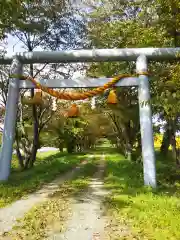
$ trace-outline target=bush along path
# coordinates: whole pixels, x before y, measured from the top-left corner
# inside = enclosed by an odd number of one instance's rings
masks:
[[[105,165],[104,160],[104,156],[102,157],[97,155],[93,158],[90,158],[86,164],[67,181],[60,185],[58,190],[51,195],[50,195],[48,200],[38,205],[31,209],[12,231],[2,237],[2,239],[29,239],[27,240],[52,239],[67,240],[76,239],[99,240],[99,239],[106,240],[103,234],[106,221],[105,217],[102,216],[103,214],[101,203],[107,192],[103,190],[103,179],[102,181]]]
[[[7,232],[11,230],[16,223],[18,219],[22,218],[26,212],[28,212],[33,206],[46,201],[50,195],[57,191],[59,189],[59,185],[64,183],[66,180],[70,179],[81,169],[82,165],[86,164],[87,162],[88,155],[86,155],[80,165],[77,166],[72,169],[72,165],[69,165],[69,168],[65,168],[67,172],[62,175],[62,176],[57,178],[52,182],[43,186],[41,189],[33,193],[28,195],[26,198],[16,201],[10,205],[0,209],[0,236],[4,235]],[[43,173],[46,174],[46,172]]]

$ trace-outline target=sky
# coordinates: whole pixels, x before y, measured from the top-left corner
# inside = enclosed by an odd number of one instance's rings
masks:
[[[12,55],[14,53],[18,52],[22,52],[25,50],[21,47],[23,46],[19,43],[21,42],[18,42],[18,39],[10,35],[9,34],[7,41],[7,55]]]
[[[27,50],[23,47],[23,44],[17,39],[18,38],[10,35],[9,35],[7,40],[7,44],[6,49],[7,47],[6,51],[7,49],[7,55],[10,56],[18,52],[23,52]],[[78,71],[76,71],[73,76],[73,78],[83,77],[82,76],[82,74]],[[36,51],[38,50],[39,51],[43,50],[39,47]]]
[[[8,57],[10,55],[12,55],[18,52],[23,52],[27,50],[23,47],[23,43],[21,43],[19,39],[17,37],[10,35],[8,35],[8,37],[6,41],[7,42],[6,51],[7,49],[7,53]],[[38,49],[37,47],[37,50],[41,50],[40,46]]]

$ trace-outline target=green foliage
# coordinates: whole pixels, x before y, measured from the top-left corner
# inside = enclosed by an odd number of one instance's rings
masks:
[[[51,1],[47,0],[43,1],[39,0],[37,1],[31,0],[33,1],[25,0],[5,0],[0,2],[0,8],[1,12],[0,21],[0,38],[4,37],[7,32],[10,32],[18,30],[17,29],[21,31],[25,31],[27,34],[30,33],[44,32],[46,30],[50,20],[55,20],[59,15],[60,10],[62,11],[67,8],[69,4],[68,1],[58,1],[58,2],[53,0]]]
[[[19,43],[20,41],[26,51],[32,52],[38,48],[46,50],[53,50],[73,48],[81,46],[83,39],[85,26],[83,20],[78,17],[69,0],[64,0],[58,1],[54,0],[22,1],[12,0],[8,1],[1,1],[0,6],[4,12],[0,17],[0,24],[2,19],[2,31],[6,31],[6,24],[7,22],[7,27],[10,34]],[[39,149],[43,143],[42,136],[40,140],[40,135],[43,129],[47,130],[47,125],[53,114],[52,105],[52,98],[47,96],[43,97],[44,102],[43,106],[28,105],[19,103],[19,108],[17,120],[17,125],[15,137],[16,137],[16,146],[19,163],[21,168],[31,168],[36,160],[37,149]],[[33,77],[40,75],[44,77],[49,77],[53,75],[63,75],[63,72],[59,71],[59,64],[47,64],[41,65],[32,64],[29,66],[25,66],[24,73]],[[1,83],[1,91],[6,97],[2,99],[5,105],[7,94],[7,85],[9,72],[6,71],[6,74],[2,73],[6,88]],[[44,68],[48,65],[48,71],[47,75],[43,72]],[[30,92],[30,98],[33,98],[34,94],[33,88]],[[27,97],[22,96],[22,103]],[[23,89],[20,94],[26,94]],[[8,75],[5,78],[4,75]]]
[[[174,38],[176,38],[176,46],[178,46],[179,34],[176,36],[169,34],[170,26],[175,19],[176,22],[175,29],[177,33],[180,31],[179,26],[180,19],[176,15],[176,19],[173,18],[173,10],[171,4],[173,3],[177,10],[180,4],[176,1],[161,1],[155,0],[152,4],[148,4],[147,1],[138,1],[122,3],[120,7],[121,11],[114,11],[118,8],[112,4],[117,1],[110,1],[115,10],[111,11],[104,6],[101,11],[93,12],[92,20],[89,26],[89,35],[93,46],[103,48],[150,47],[172,47],[174,43]],[[177,103],[180,96],[179,89],[179,83],[177,75],[179,71],[179,65],[176,63],[171,64],[167,63],[152,63],[150,66],[150,71],[153,77],[151,80],[151,87],[153,99],[154,109],[163,110],[165,111],[167,115],[175,115],[179,110],[179,105]],[[93,64],[89,72],[97,72],[101,75],[111,76],[123,71],[131,73],[133,64],[117,63],[102,63],[100,64],[95,64],[96,68],[95,70]],[[136,11],[136,7],[141,7],[141,10]],[[104,13],[107,18],[100,18]],[[134,5],[134,11],[132,15],[131,9]],[[127,15],[125,19],[121,19],[123,15]],[[176,108],[173,108],[174,104],[177,104]],[[127,8],[127,13],[124,12]],[[116,16],[115,20],[112,18]]]
[[[4,38],[6,33],[12,30],[12,29],[16,24],[19,25],[24,17],[23,7],[22,6],[22,2],[26,2],[27,1],[11,0],[3,0],[5,1],[0,1],[0,13],[1,11],[0,20],[0,39]],[[16,12],[15,10],[16,8]]]
[[[99,128],[100,122],[96,120],[98,119],[99,115],[91,109],[89,103],[80,105],[80,113],[79,117],[75,118],[70,118],[64,117],[64,115],[57,110],[57,112],[53,119],[52,119],[51,123],[49,127],[56,136],[55,145],[57,147],[60,149],[67,148],[68,152],[80,152],[85,151],[89,149],[94,146],[95,143],[100,134]],[[59,109],[60,107],[62,112],[67,111],[67,107],[65,107],[66,110],[63,109],[63,105],[61,103],[59,106]]]
[[[145,0],[141,1],[124,1],[120,2],[115,0],[105,1],[107,0],[102,0],[102,4],[93,8],[92,12],[90,13],[89,30],[89,38],[91,42],[91,45],[97,48],[106,48],[159,47],[178,47],[180,43],[180,19],[179,15],[180,9],[179,1],[175,0],[168,1],[162,0],[149,1]],[[172,128],[170,139],[179,129],[178,121],[180,109],[179,98],[180,100],[179,69],[179,63],[175,61],[168,61],[164,62],[150,62],[149,64],[151,95],[151,101],[153,114],[159,117],[160,120],[174,122]],[[134,73],[135,69],[135,63],[117,62],[119,63],[96,63],[91,65],[89,69],[89,75],[102,76],[110,77],[125,72],[130,73]],[[126,109],[130,101],[136,102],[136,90],[128,90],[128,92],[124,89],[119,90],[119,101],[122,106],[125,106],[125,110],[121,114],[121,123],[123,123],[123,119],[126,119]],[[128,118],[132,120],[134,125],[138,127],[138,123],[130,114]],[[121,96],[126,94],[127,98],[122,98]],[[137,111],[136,106],[133,112]],[[120,140],[123,141],[122,135]],[[122,128],[118,123],[119,128]],[[137,138],[139,134],[137,131]]]
[[[56,145],[59,149],[63,148],[63,146],[67,148],[67,151],[72,153],[72,152],[76,151],[75,146],[76,148],[76,144],[78,144],[78,139],[82,134],[84,130],[84,128],[83,128],[85,123],[80,119],[78,118],[72,119],[74,118],[70,118],[66,119],[63,119],[63,122],[62,119],[57,120],[54,126],[53,127],[55,130],[57,138],[56,139]]]
[[[134,239],[147,239],[151,240],[170,239],[179,239],[180,235],[179,230],[180,225],[179,206],[179,190],[180,186],[179,177],[179,172],[170,158],[167,162],[158,153],[157,158],[157,171],[158,187],[157,191],[152,192],[152,190],[143,186],[143,168],[141,164],[133,163],[125,160],[123,156],[115,153],[109,153],[107,160],[107,168],[105,182],[106,187],[111,193],[105,202],[110,216],[112,216],[112,224],[107,228],[113,240],[122,238],[127,240]],[[176,177],[172,177],[176,175]]]
[[[22,13],[24,14],[21,22],[16,24],[14,28],[12,29],[11,34],[16,37],[22,42],[24,46],[28,51],[32,51],[40,46],[44,49],[52,49],[50,50],[65,49],[80,46],[82,42],[79,41],[79,37],[84,38],[84,34],[85,26],[82,20],[77,17],[76,12],[69,0],[63,0],[59,1],[53,0],[39,0],[37,1],[22,1],[19,3],[21,8]]]

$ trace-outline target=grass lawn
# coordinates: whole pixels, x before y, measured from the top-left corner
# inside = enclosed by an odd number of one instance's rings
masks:
[[[66,221],[69,215],[72,214],[70,206],[72,196],[73,197],[78,197],[88,186],[91,178],[97,170],[96,158],[88,161],[88,163],[81,168],[80,171],[75,174],[74,178],[70,180],[65,182],[64,184],[60,186],[59,191],[55,192],[47,201],[34,207],[26,214],[24,218],[19,221],[20,225],[14,227],[12,231],[6,235],[12,239],[19,239],[24,240],[29,239],[29,240],[51,239],[53,236],[53,234],[60,234],[64,230]]]
[[[23,172],[18,171],[17,161],[14,160],[12,166],[12,172],[8,181],[9,182],[0,183],[0,208],[1,208],[26,195],[38,189],[45,183],[52,181],[58,175],[72,168],[86,158],[88,156],[81,154],[72,154],[53,152],[49,152],[45,153],[38,153],[37,160],[35,164],[34,168],[28,170]]]
[[[141,239],[152,240],[176,240],[180,239],[180,203],[179,199],[180,195],[180,182],[178,179],[179,174],[175,166],[170,159],[163,159],[157,155],[157,169],[158,189],[155,191],[143,186],[143,180],[142,165],[125,160],[123,156],[112,151],[107,155],[107,167],[105,181],[105,187],[112,192],[108,197],[105,202],[106,209],[109,215],[113,219],[107,230],[111,236],[110,240],[133,240]]]

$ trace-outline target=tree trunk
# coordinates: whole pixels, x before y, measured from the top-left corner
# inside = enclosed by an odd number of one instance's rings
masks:
[[[59,151],[62,152],[63,152],[63,145],[60,145],[59,147]]]
[[[172,120],[172,121],[171,125],[172,123],[171,132],[171,137],[170,141],[172,148],[172,156],[174,160],[175,160],[177,165],[180,165],[180,163],[178,157],[178,152],[176,144],[176,127],[178,118],[174,119],[176,120]]]
[[[174,160],[175,160],[177,165],[180,165],[179,159],[178,158],[178,154],[176,146],[176,138],[174,133],[171,138],[172,153],[172,156]]]
[[[25,165],[24,160],[25,160],[20,151],[21,145],[23,145],[23,141],[22,139],[23,135],[25,138],[25,132],[23,124],[23,117],[22,108],[21,97],[19,97],[18,110],[16,125],[15,132],[16,149],[16,152],[18,160],[19,165],[22,171],[23,169],[24,171]]]
[[[31,156],[26,156],[25,159],[25,164],[24,168],[26,171],[29,167],[31,158],[29,157]]]
[[[171,129],[171,125],[169,120],[168,119],[166,126],[165,133],[164,131],[162,143],[160,148],[160,152],[164,155],[167,155],[168,154],[168,150],[170,145],[171,137],[171,131],[172,133]]]
[[[178,154],[176,144],[176,129],[177,119],[179,118],[168,120],[165,132],[163,136],[163,139],[161,147],[161,152],[163,155],[167,155],[168,154],[168,150],[170,145],[172,146],[172,156],[174,160],[175,160],[178,165],[180,164],[178,158]]]
[[[19,165],[22,171],[24,168],[24,160],[23,162],[24,159],[20,151],[19,140],[18,131],[16,127],[15,139],[16,141],[16,152],[18,160]]]
[[[130,121],[126,124],[125,125],[124,134],[126,145],[125,143],[126,147],[125,145],[126,149],[126,155],[127,159],[131,161],[132,159],[132,143],[131,139],[132,141],[131,130]]]
[[[37,109],[36,105],[33,105],[32,108],[33,125],[33,143],[31,157],[30,164],[29,162],[30,166],[28,167],[33,167],[34,163],[36,159],[37,152],[39,143],[39,134],[38,130],[39,126],[38,118]],[[30,76],[33,77],[33,64],[30,64]],[[34,95],[34,89],[31,89],[31,96],[33,99]]]

